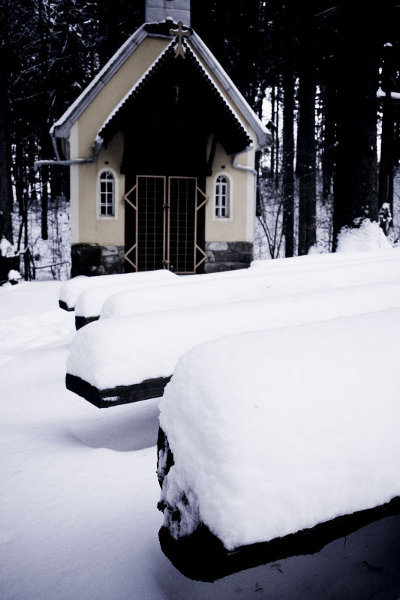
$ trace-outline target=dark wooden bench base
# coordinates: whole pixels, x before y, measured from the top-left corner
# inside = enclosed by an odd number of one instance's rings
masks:
[[[333,541],[348,535],[365,526],[380,519],[400,513],[400,498],[396,497],[389,502],[378,507],[339,517],[306,530],[267,542],[259,543],[240,547],[233,551],[227,551],[219,539],[204,525],[200,527],[191,535],[175,540],[170,534],[168,528],[162,527],[159,532],[159,538],[162,550],[176,568],[187,577],[200,581],[211,582],[237,572],[273,562],[296,555],[313,554],[320,551],[324,546]]]
[[[100,390],[75,375],[66,374],[66,385],[67,389],[77,394],[99,408],[104,408],[158,397],[162,396],[166,385],[170,380],[172,376],[155,378],[146,380],[140,383],[127,386],[118,386],[114,388]]]
[[[61,300],[59,300],[59,307],[64,310],[70,312],[75,310],[74,308],[70,308],[67,304],[67,303]]]
[[[86,325],[99,319],[100,317],[101,316],[87,317],[79,316],[75,316],[75,326],[76,330],[78,330]]]

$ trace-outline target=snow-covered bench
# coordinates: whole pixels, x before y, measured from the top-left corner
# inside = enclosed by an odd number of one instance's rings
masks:
[[[247,300],[321,288],[327,289],[354,284],[362,284],[374,281],[391,280],[397,277],[400,255],[399,251],[390,250],[378,253],[362,253],[335,255],[330,254],[255,262],[250,269],[181,277],[164,277],[168,271],[155,271],[148,277],[140,272],[133,280],[131,275],[121,283],[108,283],[111,276],[101,277],[100,281],[109,284],[93,287],[89,287],[80,293],[75,300],[75,320],[77,329],[101,317],[124,316],[146,312],[209,304],[217,304],[232,300]],[[163,289],[147,290],[148,286],[162,285]],[[84,282],[77,280],[72,286],[83,286]],[[178,282],[181,286],[179,290],[175,287]],[[83,278],[89,281],[96,278]]]
[[[183,280],[165,269],[159,271],[154,271],[152,276],[141,278],[139,273],[137,278],[128,283],[124,283],[109,285],[104,285],[88,289],[79,294],[75,307],[75,325],[77,330],[91,322],[98,320],[100,316],[103,305],[108,299],[121,294],[124,296],[127,292],[130,297],[135,298],[136,294],[143,291],[148,298],[154,295],[159,296],[161,290],[159,288],[166,286],[173,288]]]
[[[331,255],[320,255],[317,262],[314,257],[300,257],[307,260],[299,261],[298,257],[284,261],[264,261],[264,265],[256,268],[220,274],[198,275],[181,278],[179,287],[168,283],[159,292],[155,289],[126,290],[108,297],[101,310],[101,318],[108,318],[126,316],[148,312],[225,303],[232,301],[246,301],[317,290],[325,290],[384,281],[398,281],[400,270],[400,252],[392,250],[383,257],[376,253],[367,259],[361,254],[349,257],[339,265],[337,260],[332,260]],[[278,262],[281,266],[275,267]]]
[[[79,295],[85,291],[90,289],[99,288],[104,286],[110,289],[113,286],[128,285],[135,285],[139,283],[147,284],[160,280],[176,278],[175,274],[166,270],[158,270],[144,272],[123,274],[105,275],[89,277],[85,276],[78,276],[64,282],[60,288],[59,299],[59,307],[67,311],[74,311]]]
[[[400,512],[400,420],[397,347],[400,334],[400,308],[328,321],[228,337],[196,347],[179,360],[160,405],[160,424],[158,474],[162,489],[159,507],[164,513],[164,524],[159,536],[163,550],[182,572],[196,579],[213,580],[232,572],[298,554],[314,553],[327,543],[383,516]]]
[[[280,296],[275,298],[180,309],[140,314],[128,317],[101,319],[78,331],[73,340],[68,360],[66,381],[67,387],[98,407],[103,407],[160,396],[174,371],[177,360],[186,352],[198,344],[231,334],[305,323],[387,308],[400,306],[400,283],[386,283],[380,285],[362,286],[309,293]]]
[[[208,291],[211,284],[233,279],[237,280],[242,278],[242,274],[248,273],[248,270],[234,271],[219,273],[196,275],[165,277],[164,274],[173,274],[168,271],[154,271],[152,276],[142,277],[143,273],[139,273],[136,280],[128,284],[124,283],[92,288],[83,291],[77,298],[75,308],[75,320],[77,329],[103,316],[113,316],[114,311],[120,316],[128,315],[153,310],[153,303],[157,307],[156,310],[164,310],[170,307],[171,299],[180,298],[181,294],[177,292],[176,287],[178,283],[186,290],[188,285],[196,284],[196,291],[202,287],[197,284],[207,285]],[[261,273],[251,273],[255,277],[265,279],[265,275]],[[198,305],[200,301],[196,301],[187,305]],[[157,290],[154,286],[160,286]],[[150,308],[146,307],[150,302]],[[104,306],[108,307],[104,312]],[[181,295],[185,296],[184,290]],[[151,290],[147,289],[151,286]]]

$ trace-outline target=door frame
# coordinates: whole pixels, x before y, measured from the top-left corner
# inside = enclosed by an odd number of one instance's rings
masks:
[[[198,244],[198,219],[199,211],[207,205],[208,198],[204,191],[198,186],[198,178],[193,176],[163,175],[137,175],[135,184],[124,196],[124,200],[131,206],[134,211],[135,217],[135,237],[133,245],[124,252],[124,259],[133,267],[134,271],[138,271],[138,257],[141,250],[138,244],[138,198],[139,182],[141,178],[148,179],[161,179],[164,181],[163,192],[163,254],[162,267],[169,270],[171,266],[170,264],[171,244],[170,237],[171,225],[170,221],[171,213],[170,209],[171,191],[171,184],[172,180],[190,180],[195,182],[194,231],[193,266],[193,270],[178,271],[178,274],[192,274],[196,273],[199,267],[205,262],[207,257],[205,252]]]

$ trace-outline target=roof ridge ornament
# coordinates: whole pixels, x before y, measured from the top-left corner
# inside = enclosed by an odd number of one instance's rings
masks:
[[[183,22],[179,20],[178,25],[178,29],[170,29],[170,35],[176,35],[177,43],[175,47],[175,58],[181,56],[184,60],[185,56],[185,48],[183,42],[183,38],[189,38],[192,33],[188,28],[183,29]]]

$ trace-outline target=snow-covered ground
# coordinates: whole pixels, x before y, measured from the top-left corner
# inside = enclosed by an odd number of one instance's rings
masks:
[[[263,598],[276,600],[329,599],[389,600],[400,597],[400,517],[391,517],[330,544],[316,556],[295,557],[239,573],[211,584],[191,581],[175,570],[160,550],[157,534],[163,519],[156,506],[160,496],[156,475],[156,441],[158,425],[158,399],[99,410],[65,389],[64,380],[69,346],[74,334],[74,315],[58,308],[59,282],[33,282],[0,288],[0,482],[0,599],[5,600],[212,600]],[[386,288],[377,282],[375,294]]]

